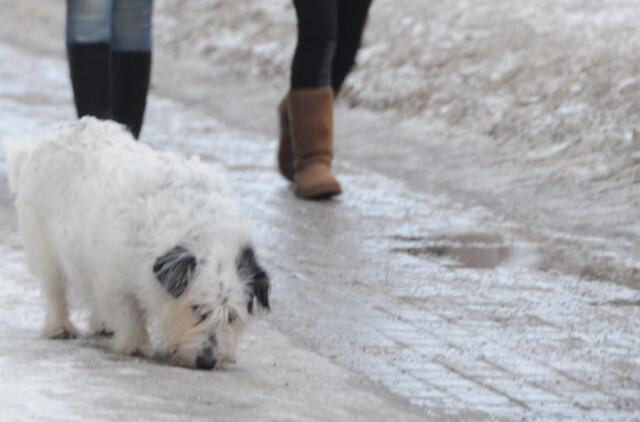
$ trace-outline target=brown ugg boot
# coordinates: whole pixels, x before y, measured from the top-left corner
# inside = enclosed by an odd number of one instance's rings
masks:
[[[290,91],[288,100],[290,124],[294,158],[293,162],[294,172],[295,194],[300,197],[310,199],[325,199],[341,193],[341,187],[331,171],[331,163],[333,156],[333,94],[331,88],[322,88],[320,89],[303,89]]]
[[[294,177],[293,156],[291,136],[288,112],[288,93],[282,100],[278,106],[279,128],[279,141],[277,157],[279,170],[283,177],[293,183]]]

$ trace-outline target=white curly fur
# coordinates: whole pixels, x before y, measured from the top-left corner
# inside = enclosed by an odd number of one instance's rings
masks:
[[[236,259],[241,248],[252,245],[247,223],[224,177],[196,158],[185,159],[169,152],[159,152],[136,142],[121,125],[92,118],[84,118],[77,122],[60,126],[42,139],[22,148],[9,147],[10,186],[15,195],[20,229],[30,270],[40,280],[46,305],[45,335],[52,338],[74,337],[78,332],[69,319],[67,301],[71,296],[90,311],[90,327],[95,331],[114,331],[113,346],[116,351],[149,355],[153,350],[172,357],[173,363],[196,367],[196,358],[208,347],[212,348],[218,364],[234,358],[237,339],[248,318],[247,303],[251,299],[247,281],[238,274]],[[177,246],[185,248],[196,258],[197,266],[184,293],[175,298],[162,286],[152,269],[158,257]]]

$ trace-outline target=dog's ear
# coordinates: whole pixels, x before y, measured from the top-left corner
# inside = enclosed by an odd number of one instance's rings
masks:
[[[249,288],[250,296],[247,304],[248,312],[253,314],[253,305],[254,299],[257,301],[258,305],[265,309],[269,310],[270,306],[269,302],[270,282],[268,275],[261,266],[257,262],[253,248],[249,247],[244,247],[238,256],[236,263],[239,276],[243,279],[247,280],[247,284]]]
[[[175,298],[180,297],[186,289],[197,265],[195,256],[182,246],[176,246],[156,259],[153,267],[153,271],[160,284]]]

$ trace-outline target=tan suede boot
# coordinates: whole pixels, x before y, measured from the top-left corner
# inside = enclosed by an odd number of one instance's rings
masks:
[[[304,89],[290,91],[288,99],[290,124],[294,158],[293,162],[294,172],[295,194],[300,197],[310,199],[325,199],[341,193],[341,187],[331,171],[331,163],[333,156],[333,94],[330,88]]]
[[[279,170],[284,178],[292,182],[294,181],[294,177],[293,156],[291,136],[288,113],[288,93],[282,100],[278,106],[279,128],[279,141],[277,157]]]

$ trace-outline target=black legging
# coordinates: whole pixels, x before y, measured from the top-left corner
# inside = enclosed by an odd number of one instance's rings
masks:
[[[331,86],[335,94],[338,94],[346,77],[355,63],[355,57],[361,42],[362,33],[366,23],[368,11],[372,0],[293,0],[298,20],[298,41],[294,55],[291,72],[291,89],[318,88]]]

